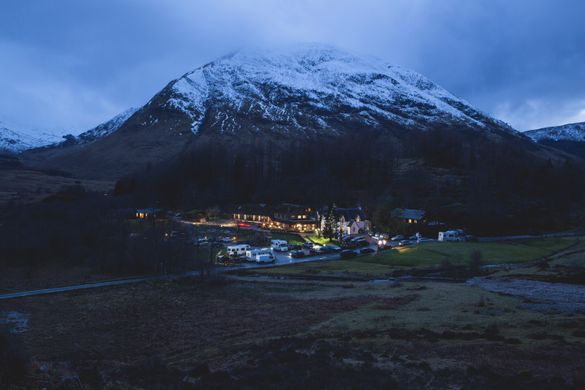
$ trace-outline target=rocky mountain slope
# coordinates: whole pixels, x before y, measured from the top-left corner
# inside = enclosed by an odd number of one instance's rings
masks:
[[[44,146],[58,141],[59,137],[55,135],[43,133],[40,133],[33,135],[28,132],[20,130],[15,130],[9,125],[0,122],[0,152],[16,154],[28,149]]]
[[[93,142],[100,138],[107,136],[113,133],[119,129],[137,110],[136,108],[130,108],[122,113],[107,121],[99,125],[94,128],[84,132],[75,137],[76,141],[81,144],[85,144]]]
[[[197,69],[170,83],[161,93],[157,103],[160,107],[184,116],[190,121],[190,130],[194,133],[205,131],[234,134],[243,130],[257,132],[266,130],[281,134],[336,134],[349,126],[370,127],[395,126],[422,129],[438,124],[458,125],[477,128],[500,127],[512,131],[508,126],[483,114],[436,84],[414,71],[391,65],[377,59],[360,57],[328,46],[314,45],[303,45],[275,51],[252,50],[234,53]]]
[[[585,142],[585,122],[581,123],[575,123],[552,127],[538,129],[525,132],[524,134],[528,136],[537,142],[544,141],[562,141]]]
[[[526,135],[536,142],[541,145],[548,146],[585,159],[585,123],[573,123],[560,126],[544,128],[535,130],[528,131],[524,133]]]
[[[416,72],[389,64],[379,59],[358,56],[330,46],[312,44],[292,46],[280,49],[249,49],[236,52],[200,67],[169,83],[146,104],[124,120],[117,131],[95,131],[106,136],[87,135],[91,143],[78,142],[64,147],[32,152],[27,154],[30,163],[55,168],[69,170],[79,177],[115,178],[174,158],[206,138],[227,144],[248,143],[271,140],[278,144],[374,132],[383,133],[394,140],[394,147],[407,149],[411,135],[435,129],[449,129],[474,137],[485,137],[495,142],[528,142],[527,138],[504,123],[488,116]]]

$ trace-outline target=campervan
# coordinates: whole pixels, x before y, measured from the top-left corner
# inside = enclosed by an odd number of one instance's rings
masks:
[[[464,231],[460,229],[456,229],[454,230],[450,230],[443,232],[439,232],[438,235],[438,241],[443,242],[452,241],[450,242],[456,241],[454,242],[461,241],[465,241],[466,237]]]
[[[246,251],[245,256],[248,261],[256,261],[258,255],[267,254],[273,255],[271,249],[269,248],[251,248]]]
[[[250,249],[250,245],[244,244],[239,245],[228,246],[227,248],[227,252],[228,256],[233,257],[239,257],[244,256],[246,255],[246,251]]]
[[[272,240],[271,243],[271,247],[273,251],[286,252],[289,250],[287,241],[283,240]]]

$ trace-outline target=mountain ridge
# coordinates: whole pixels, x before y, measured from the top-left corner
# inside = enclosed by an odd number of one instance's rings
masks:
[[[409,149],[409,136],[436,129],[450,129],[468,134],[472,137],[486,137],[495,142],[528,142],[528,138],[508,125],[481,112],[419,73],[370,57],[363,58],[327,45],[308,44],[276,49],[250,49],[235,52],[199,67],[170,82],[122,122],[117,130],[84,145],[79,143],[61,148],[29,153],[30,163],[71,170],[75,175],[117,178],[176,157],[204,139],[225,143],[251,143],[268,140],[284,148],[286,143],[372,133],[383,133],[394,140],[395,149]]]
[[[547,127],[528,131],[524,133],[536,142],[548,140],[549,141],[564,141],[585,142],[585,122],[579,122],[575,123],[571,123],[563,125]]]

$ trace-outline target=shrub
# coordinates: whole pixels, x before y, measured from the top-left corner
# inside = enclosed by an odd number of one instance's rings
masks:
[[[25,378],[27,370],[27,359],[19,346],[5,333],[0,333],[0,384],[11,385],[17,385],[22,383]]]
[[[481,252],[482,251],[476,250],[470,254],[469,267],[471,273],[475,274],[480,273],[482,265],[483,265],[483,256]]]

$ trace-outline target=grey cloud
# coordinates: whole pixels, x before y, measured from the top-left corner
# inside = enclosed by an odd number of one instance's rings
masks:
[[[0,4],[0,117],[35,127],[80,130],[90,127],[129,107],[142,104],[170,80],[237,47],[248,44],[299,41],[325,42],[379,57],[419,71],[476,106],[522,130],[585,118],[585,24],[580,20],[585,13],[585,2],[578,0],[553,1],[453,0],[377,0],[217,1],[91,0],[86,1],[64,0],[57,2],[23,0]]]

